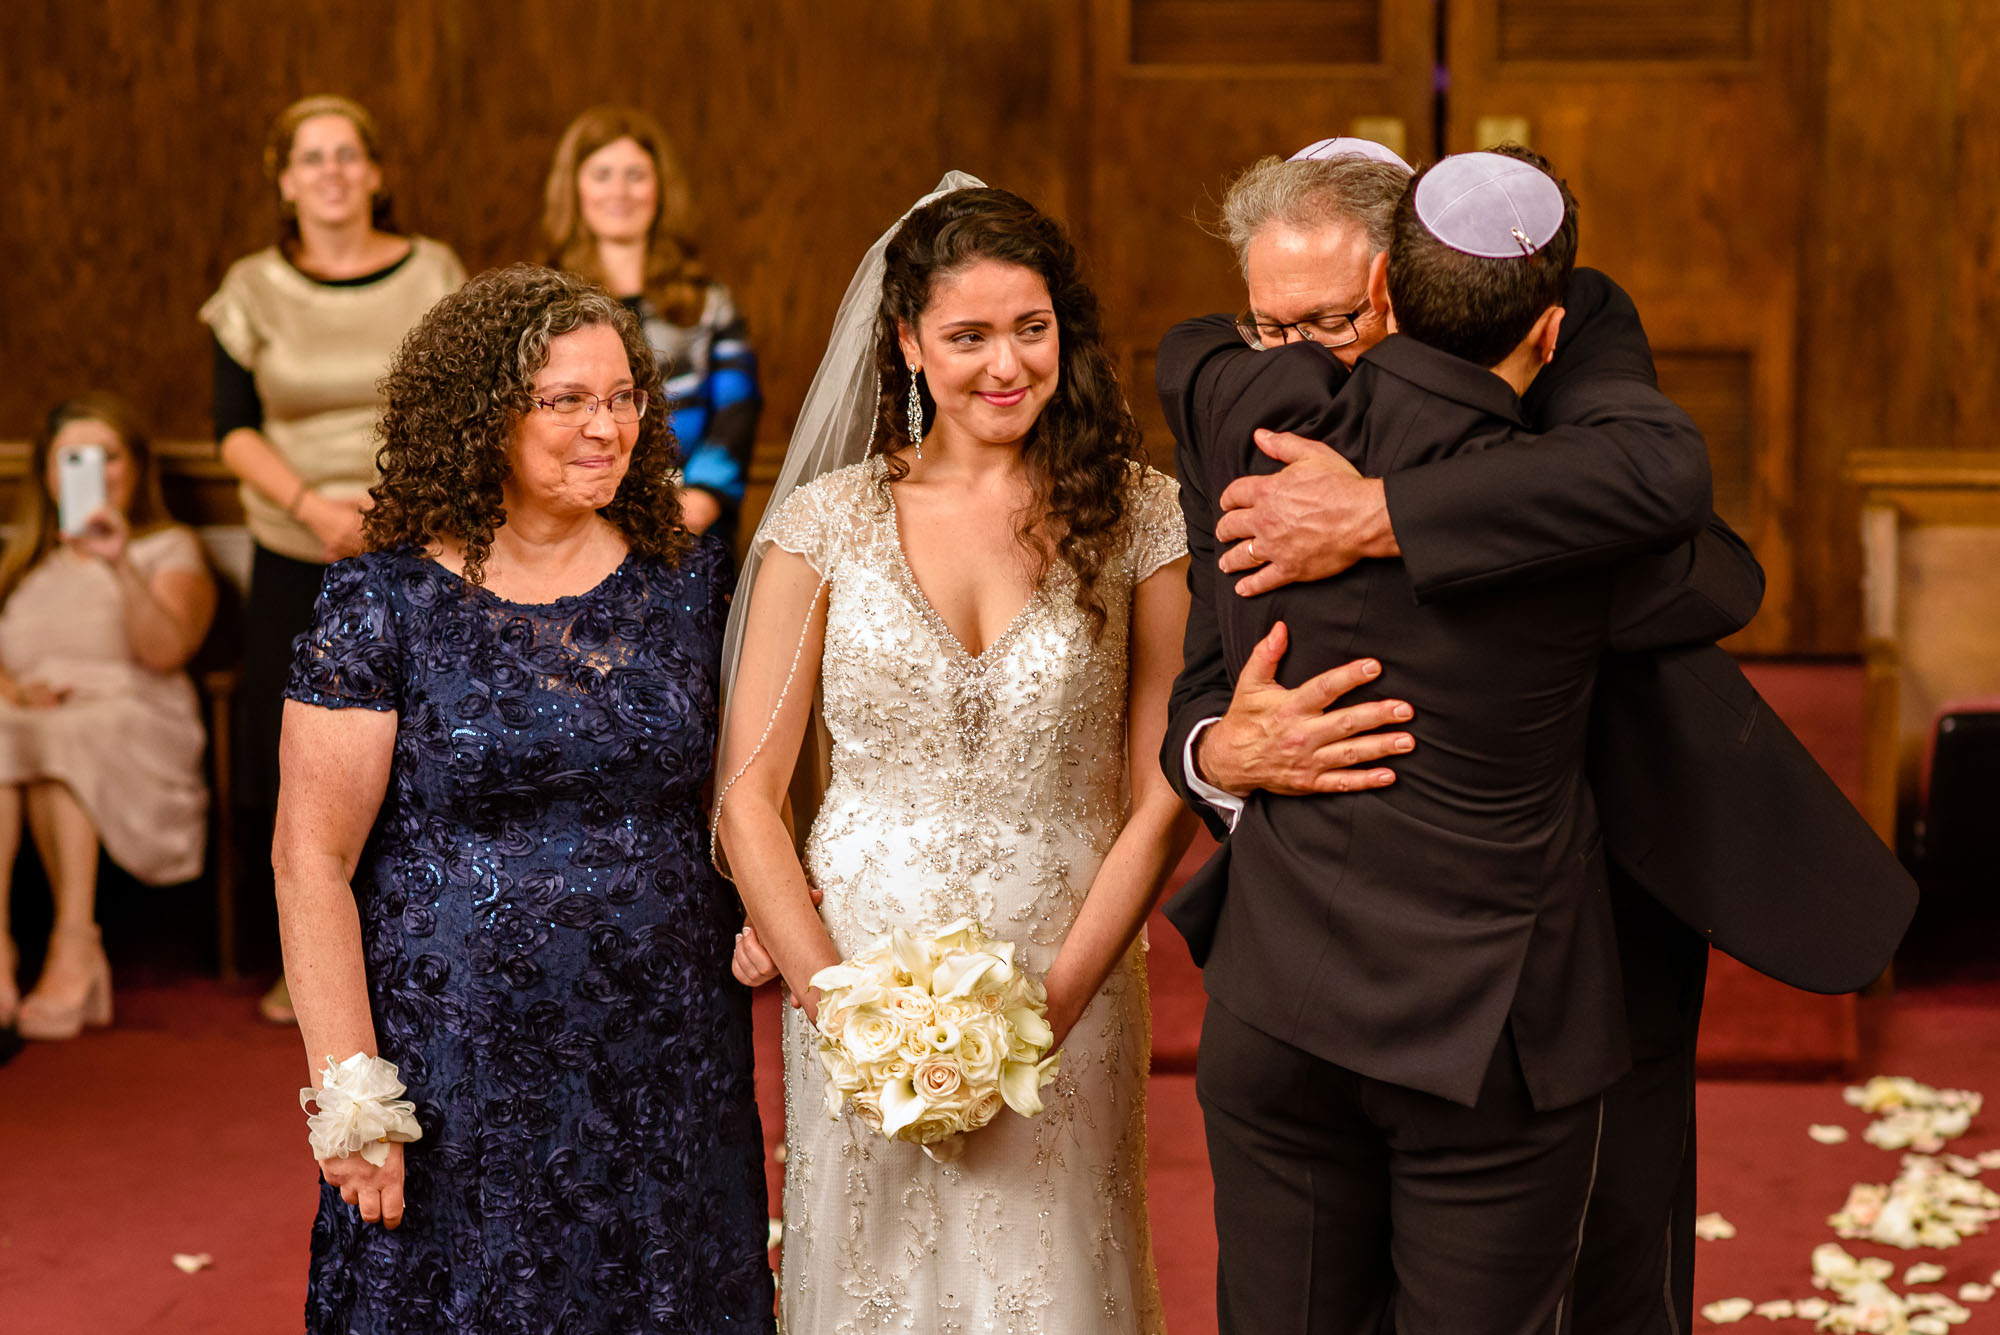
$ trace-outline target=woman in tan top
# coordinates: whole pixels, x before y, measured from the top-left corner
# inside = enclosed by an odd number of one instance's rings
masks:
[[[0,924],[6,921],[8,882],[26,820],[55,897],[54,929],[38,985],[17,1009],[20,1035],[43,1040],[72,1038],[83,1025],[110,1022],[110,979],[94,916],[99,847],[141,882],[172,885],[201,872],[207,801],[200,770],[205,737],[192,687],[182,668],[204,638],[214,607],[215,589],[196,537],[167,515],[145,433],[128,407],[109,395],[90,395],[56,406],[38,433],[10,539],[0,557]],[[105,501],[72,536],[58,531],[57,457],[92,452],[102,461]],[[0,931],[0,1027],[8,1023],[16,1002],[13,946]]]
[[[276,792],[279,716],[294,637],[307,627],[326,563],[360,552],[361,514],[374,481],[375,424],[381,408],[376,386],[405,334],[438,299],[464,282],[464,268],[448,246],[394,231],[370,115],[348,99],[322,94],[287,106],[274,125],[264,163],[279,196],[279,243],[235,262],[200,314],[215,336],[215,424],[223,461],[237,477],[254,546],[233,773],[245,872],[266,874]],[[267,1017],[292,1019],[282,980],[265,999]]]

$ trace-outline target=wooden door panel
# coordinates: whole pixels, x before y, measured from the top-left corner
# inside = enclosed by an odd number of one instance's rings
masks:
[[[1383,28],[1380,0],[1139,0],[1130,0],[1126,51],[1133,66],[1182,65],[1264,65],[1300,63],[1302,55],[1318,62],[1344,64],[1380,64]]]
[[[1471,0],[1451,6],[1445,50],[1453,75],[1445,146],[1452,151],[1474,150],[1482,118],[1517,117],[1579,199],[1580,262],[1603,269],[1632,293],[1651,337],[1664,388],[1688,410],[1710,439],[1718,510],[1753,543],[1770,576],[1764,611],[1732,647],[1769,652],[1790,647],[1796,579],[1785,518],[1794,496],[1799,251],[1809,154],[1805,0],[1638,0],[1612,7],[1571,0]]]
[[[1432,143],[1435,34],[1432,6],[1366,0],[1093,0],[1088,206],[1075,218],[1091,259],[1121,373],[1156,466],[1171,468],[1172,443],[1159,416],[1152,379],[1156,343],[1169,326],[1190,316],[1241,307],[1244,290],[1227,243],[1206,233],[1197,220],[1213,217],[1228,178],[1266,154],[1287,155],[1321,136],[1356,132],[1356,120],[1386,119],[1401,123],[1407,145]]]
[[[1573,0],[1499,0],[1494,25],[1498,58],[1512,62],[1620,60],[1754,60],[1757,27],[1756,0]]]

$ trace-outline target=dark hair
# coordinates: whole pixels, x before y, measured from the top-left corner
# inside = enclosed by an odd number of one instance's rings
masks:
[[[634,382],[652,401],[640,422],[627,473],[603,516],[617,526],[635,552],[674,562],[691,547],[671,474],[677,457],[654,356],[631,312],[602,288],[578,276],[526,263],[483,273],[437,303],[406,336],[383,383],[384,411],[380,424],[374,506],[364,517],[364,538],[371,550],[452,540],[462,543],[465,579],[480,584],[494,533],[506,520],[501,487],[511,471],[509,450],[520,420],[530,409],[534,376],[546,365],[552,340],[584,327],[607,326],[619,333]]]
[[[301,240],[296,208],[284,199],[277,183],[280,175],[288,168],[293,142],[303,122],[324,115],[338,115],[350,121],[371,163],[380,168],[379,136],[371,114],[356,101],[334,94],[318,94],[299,99],[282,110],[270,129],[264,155],[264,165],[277,207],[280,252],[294,258]],[[377,231],[396,233],[393,202],[386,186],[371,199],[371,224]]]
[[[1432,168],[1417,173],[1396,208],[1388,269],[1390,297],[1397,330],[1431,346],[1486,368],[1499,364],[1523,341],[1545,309],[1562,304],[1575,259],[1578,232],[1576,203],[1565,182],[1550,173],[1546,160],[1516,144],[1489,150],[1520,159],[1550,175],[1561,191],[1566,214],[1554,238],[1532,255],[1499,259],[1468,255],[1443,244],[1417,217],[1414,202],[1417,187]]]
[[[558,144],[545,185],[542,227],[549,264],[603,282],[597,239],[583,221],[577,182],[584,161],[600,149],[622,138],[630,138],[651,158],[656,180],[656,210],[649,226],[644,277],[644,294],[670,324],[692,325],[700,321],[711,280],[697,258],[694,234],[697,216],[688,181],[667,135],[654,116],[631,106],[606,105],[588,109],[571,122]]]
[[[145,424],[130,404],[116,395],[99,390],[57,403],[47,414],[33,440],[26,474],[20,482],[14,519],[4,549],[0,549],[0,603],[10,596],[23,577],[56,547],[60,541],[58,505],[48,489],[48,463],[55,438],[66,426],[79,421],[100,421],[119,437],[132,461],[134,484],[126,518],[134,536],[160,529],[174,522],[163,498],[159,474]]]
[[[887,455],[888,482],[907,475],[907,465],[893,454],[910,443],[905,412],[911,377],[899,349],[898,323],[916,330],[940,280],[977,261],[990,260],[1031,269],[1049,289],[1060,345],[1058,384],[1022,445],[1037,502],[1019,537],[1044,562],[1052,554],[1076,576],[1075,600],[1096,635],[1103,629],[1107,614],[1094,586],[1121,536],[1127,483],[1144,455],[1141,434],[1125,401],[1101,333],[1097,298],[1082,276],[1079,256],[1060,224],[1020,197],[1003,189],[977,188],[954,191],[909,214],[887,246],[876,340],[876,360],[880,383],[873,453]],[[925,422],[934,417],[935,402],[919,377],[919,393]]]

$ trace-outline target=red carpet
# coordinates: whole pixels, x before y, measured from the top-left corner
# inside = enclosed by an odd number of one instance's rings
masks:
[[[191,981],[120,993],[120,1026],[71,1043],[34,1047],[0,1071],[0,1141],[8,1155],[0,1180],[0,1331],[8,1335],[275,1335],[300,1329],[309,1223],[316,1195],[294,1096],[304,1065],[295,1034],[253,1020],[254,991]],[[1824,1223],[1854,1181],[1888,1181],[1897,1157],[1860,1143],[1823,1147],[1805,1137],[1808,1123],[1835,1122],[1859,1131],[1863,1120],[1841,1102],[1839,1082],[1778,1084],[1711,1081],[1701,1087],[1702,1208],[1719,1210],[1741,1230],[1732,1241],[1700,1244],[1699,1299],[1805,1297],[1810,1248],[1832,1236]],[[1160,1075],[1153,1081],[1150,1191],[1161,1280],[1174,1335],[1213,1333],[1211,1195],[1191,1075]],[[2000,986],[1916,990],[1888,1001],[1869,1069],[1983,1090],[2000,1099]],[[1950,1286],[2000,1270],[2000,1237],[1987,1234],[1949,1252],[1894,1253],[1898,1265],[1938,1258],[1950,1269]],[[1971,1153],[2000,1144],[1990,1111],[1955,1148]],[[174,1252],[211,1252],[214,1267],[189,1277],[170,1265]],[[1958,1331],[2000,1333],[2000,1311],[1988,1307]],[[196,1072],[219,1082],[220,1102],[193,1102]],[[779,1104],[765,1101],[768,1133],[780,1126]],[[760,1011],[767,1054],[775,1007]],[[142,1133],[134,1119],[143,1106],[154,1120]],[[776,1062],[765,1060],[765,1083],[775,1088]]]

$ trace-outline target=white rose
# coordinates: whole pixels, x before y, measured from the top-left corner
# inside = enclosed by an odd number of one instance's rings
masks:
[[[878,1133],[882,1132],[883,1118],[879,1097],[877,1093],[871,1090],[852,1095],[850,1100],[853,1110],[870,1129]]]
[[[902,1041],[903,1027],[898,1018],[883,1010],[867,1007],[850,1013],[839,1033],[839,1042],[855,1061],[865,1064],[879,1062],[894,1053]]]
[[[940,1022],[948,1022],[962,1028],[982,1018],[987,1012],[970,997],[938,1002],[935,1012],[935,1019]]]
[[[997,1033],[999,1026],[996,1020],[989,1018],[964,1026],[956,1056],[967,1080],[978,1086],[992,1086],[996,1084],[1006,1055],[1002,1040]]]
[[[917,1065],[912,1075],[913,1086],[917,1094],[929,1105],[935,1109],[956,1098],[966,1087],[965,1077],[955,1060],[941,1054]]]
[[[835,1047],[821,1047],[819,1055],[827,1074],[825,1094],[829,1118],[837,1118],[848,1095],[858,1093],[866,1087],[866,1082],[856,1064],[846,1053]]]
[[[883,1004],[888,1013],[913,1026],[929,1025],[935,1014],[935,1001],[927,992],[915,986],[904,986],[893,989],[884,999]]]
[[[990,1123],[1005,1105],[1004,1098],[998,1089],[988,1087],[972,1097],[963,1118],[967,1130],[977,1129]]]
[[[906,1129],[899,1138],[921,1145],[927,1145],[945,1141],[962,1133],[969,1128],[964,1125],[962,1111],[947,1113],[936,1113],[928,1114]]]

